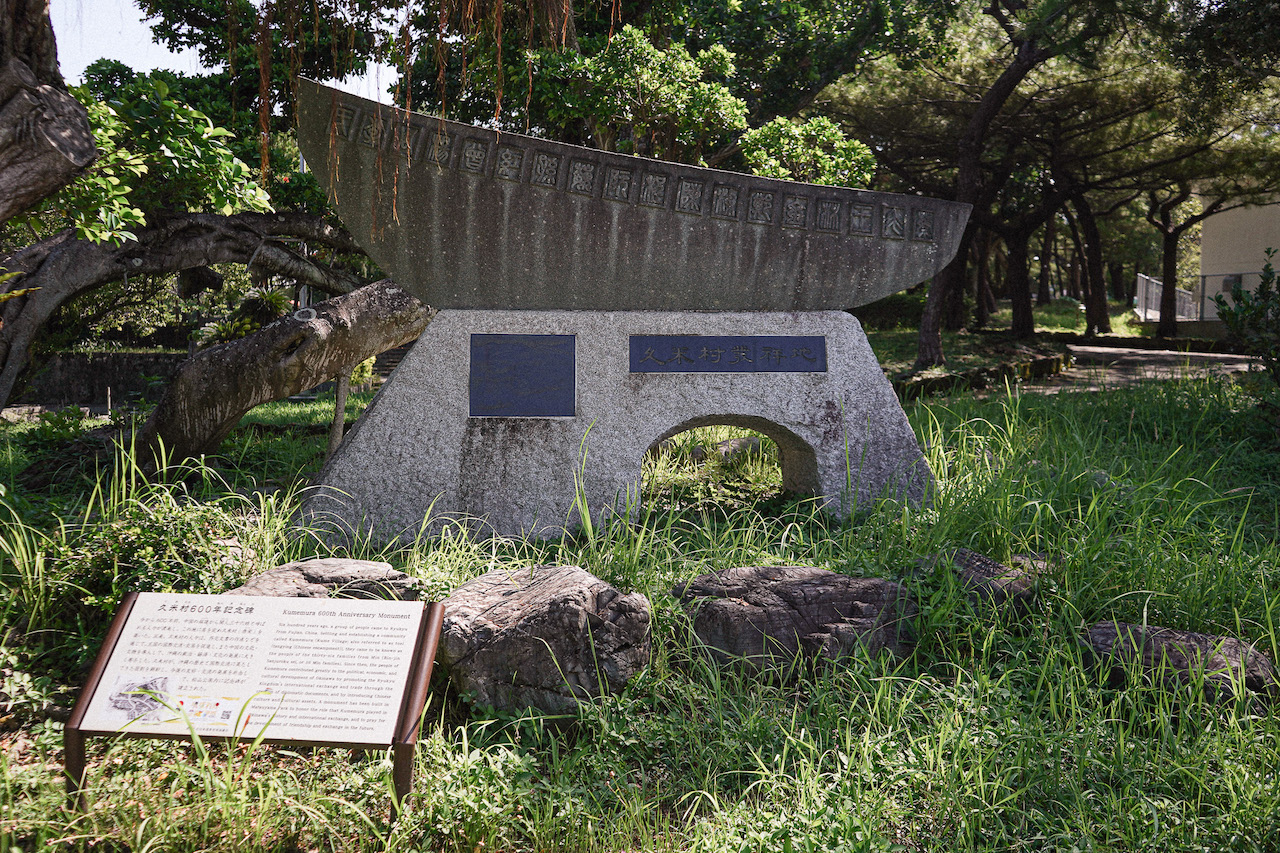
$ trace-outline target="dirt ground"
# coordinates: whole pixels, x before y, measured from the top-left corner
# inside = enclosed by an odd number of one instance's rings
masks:
[[[1255,357],[1232,354],[1192,353],[1173,351],[1069,345],[1069,350],[1073,358],[1073,366],[1057,375],[1023,385],[1023,391],[1052,394],[1067,390],[1106,390],[1130,386],[1144,381],[1186,378],[1242,373],[1260,367],[1260,360]]]

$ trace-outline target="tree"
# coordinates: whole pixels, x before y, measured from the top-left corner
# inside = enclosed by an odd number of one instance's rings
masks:
[[[1270,129],[1250,122],[1198,156],[1166,165],[1161,173],[1166,183],[1147,192],[1147,220],[1160,234],[1162,287],[1157,337],[1174,337],[1177,333],[1176,291],[1178,282],[1178,249],[1182,235],[1212,215],[1244,206],[1273,203],[1275,193],[1280,190],[1280,141]],[[1182,212],[1194,194],[1199,200],[1199,210],[1191,213]]]
[[[945,363],[941,341],[942,313],[949,293],[964,284],[968,241],[1013,168],[1004,156],[1009,147],[991,152],[991,133],[1028,76],[1051,60],[1059,58],[1068,62],[1088,64],[1102,42],[1114,35],[1125,21],[1148,19],[1153,13],[1152,5],[1138,0],[1132,2],[1048,0],[992,0],[977,11],[970,5],[966,35],[990,42],[991,33],[997,33],[999,49],[986,54],[987,64],[978,78],[960,81],[960,96],[948,105],[954,117],[949,143],[935,156],[932,178],[946,177],[947,183],[938,189],[955,200],[974,205],[975,215],[955,259],[935,277],[929,288],[918,341],[917,368]],[[1019,241],[1030,223],[1023,223],[1014,230]],[[1020,249],[1013,256],[1013,261],[1021,261]],[[1021,318],[1017,325],[1021,332],[1025,324]]]
[[[693,56],[679,43],[660,50],[640,30],[627,25],[589,54],[558,52],[545,56],[535,91],[548,106],[546,112],[553,130],[580,124],[586,129],[586,141],[597,148],[675,161],[700,162],[707,143],[746,128],[746,105],[720,81],[734,74],[732,56],[717,44]]]
[[[58,69],[53,31],[49,16],[49,0],[0,0],[0,226],[72,180],[95,160],[95,151],[86,111],[67,91]]]
[[[1186,75],[1122,32],[1109,39],[1095,38],[1100,54],[1090,68],[1068,55],[1050,57],[1025,74],[986,127],[981,155],[974,164],[980,192],[970,219],[974,226],[1000,235],[1006,244],[1008,287],[1014,308],[1013,333],[1032,334],[1028,243],[1038,229],[1047,228],[1062,211],[1077,240],[1086,280],[1088,331],[1108,331],[1103,221],[1139,197],[1166,185],[1172,171],[1194,169],[1207,178],[1204,164],[1259,188],[1270,186],[1265,164],[1240,157],[1230,167],[1214,150],[1240,147],[1242,139],[1258,139],[1251,117],[1228,111],[1187,121]],[[977,16],[954,54],[934,62],[922,62],[914,72],[884,60],[876,69],[883,72],[855,85],[846,85],[824,107],[875,148],[879,162],[909,189],[940,196],[954,192],[960,169],[952,153],[953,141],[972,126],[974,111],[1008,69],[1001,59],[1008,37],[993,38],[997,24]],[[954,264],[963,271],[966,252]]]
[[[432,311],[385,279],[314,306],[305,314],[292,314],[275,321],[257,333],[201,351],[183,364],[155,409],[136,436],[136,446],[148,452],[143,458],[161,463],[214,453],[244,414],[257,405],[301,392],[335,376],[348,375],[356,364],[387,349],[417,339],[429,322]]]
[[[780,117],[744,134],[742,140],[745,160],[755,174],[810,183],[863,188],[870,186],[876,166],[874,155],[864,143],[847,137],[835,123],[825,116],[818,116],[802,121],[792,120]]]
[[[0,305],[0,401],[8,400],[28,362],[30,349],[50,317],[64,302],[111,282],[146,275],[160,275],[227,262],[242,263],[308,283],[323,291],[341,293],[363,284],[359,279],[290,249],[280,237],[301,237],[313,245],[347,253],[361,251],[346,232],[308,213],[267,213],[267,200],[226,145],[226,132],[214,127],[202,114],[171,99],[164,84],[145,77],[124,88],[113,102],[103,104],[88,97],[96,139],[102,151],[95,167],[51,197],[23,223],[41,239],[0,256],[0,264],[15,275],[1,285],[7,293],[24,292]]]

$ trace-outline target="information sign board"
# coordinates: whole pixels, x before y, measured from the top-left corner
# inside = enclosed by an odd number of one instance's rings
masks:
[[[67,726],[69,791],[78,790],[83,773],[83,736],[92,735],[250,739],[261,737],[268,742],[358,747],[413,747],[444,608],[419,602],[142,593],[125,598]],[[397,771],[397,786],[406,794],[410,763]]]

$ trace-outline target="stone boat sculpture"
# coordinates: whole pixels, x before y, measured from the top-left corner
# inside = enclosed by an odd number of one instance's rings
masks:
[[[298,93],[299,142],[305,158],[325,186],[342,222],[398,285],[436,308],[533,310],[764,311],[842,310],[867,304],[931,277],[955,255],[970,206],[942,200],[795,183],[616,154],[470,126],[388,107],[303,80]]]
[[[499,535],[548,535],[577,525],[589,515],[632,514],[637,510],[643,456],[661,440],[696,425],[734,424],[763,432],[778,444],[785,488],[812,496],[838,514],[885,494],[921,501],[933,481],[914,436],[855,319],[844,310],[874,301],[933,276],[955,255],[969,207],[941,200],[794,183],[609,153],[407,113],[303,80],[298,87],[299,146],[348,229],[398,285],[440,311],[327,467],[304,511],[313,520],[407,538],[456,524]]]

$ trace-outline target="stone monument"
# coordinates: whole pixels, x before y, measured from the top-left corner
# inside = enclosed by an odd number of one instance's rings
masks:
[[[458,524],[496,535],[552,535],[581,523],[581,515],[633,514],[638,507],[642,457],[657,441],[698,425],[731,424],[759,431],[778,443],[785,489],[815,496],[833,513],[844,513],[885,493],[920,502],[933,482],[916,439],[855,318],[845,312],[933,276],[955,255],[969,207],[942,200],[801,184],[614,154],[407,113],[303,80],[298,88],[299,143],[345,225],[398,285],[440,311],[324,470],[303,510],[310,522],[407,538]]]

